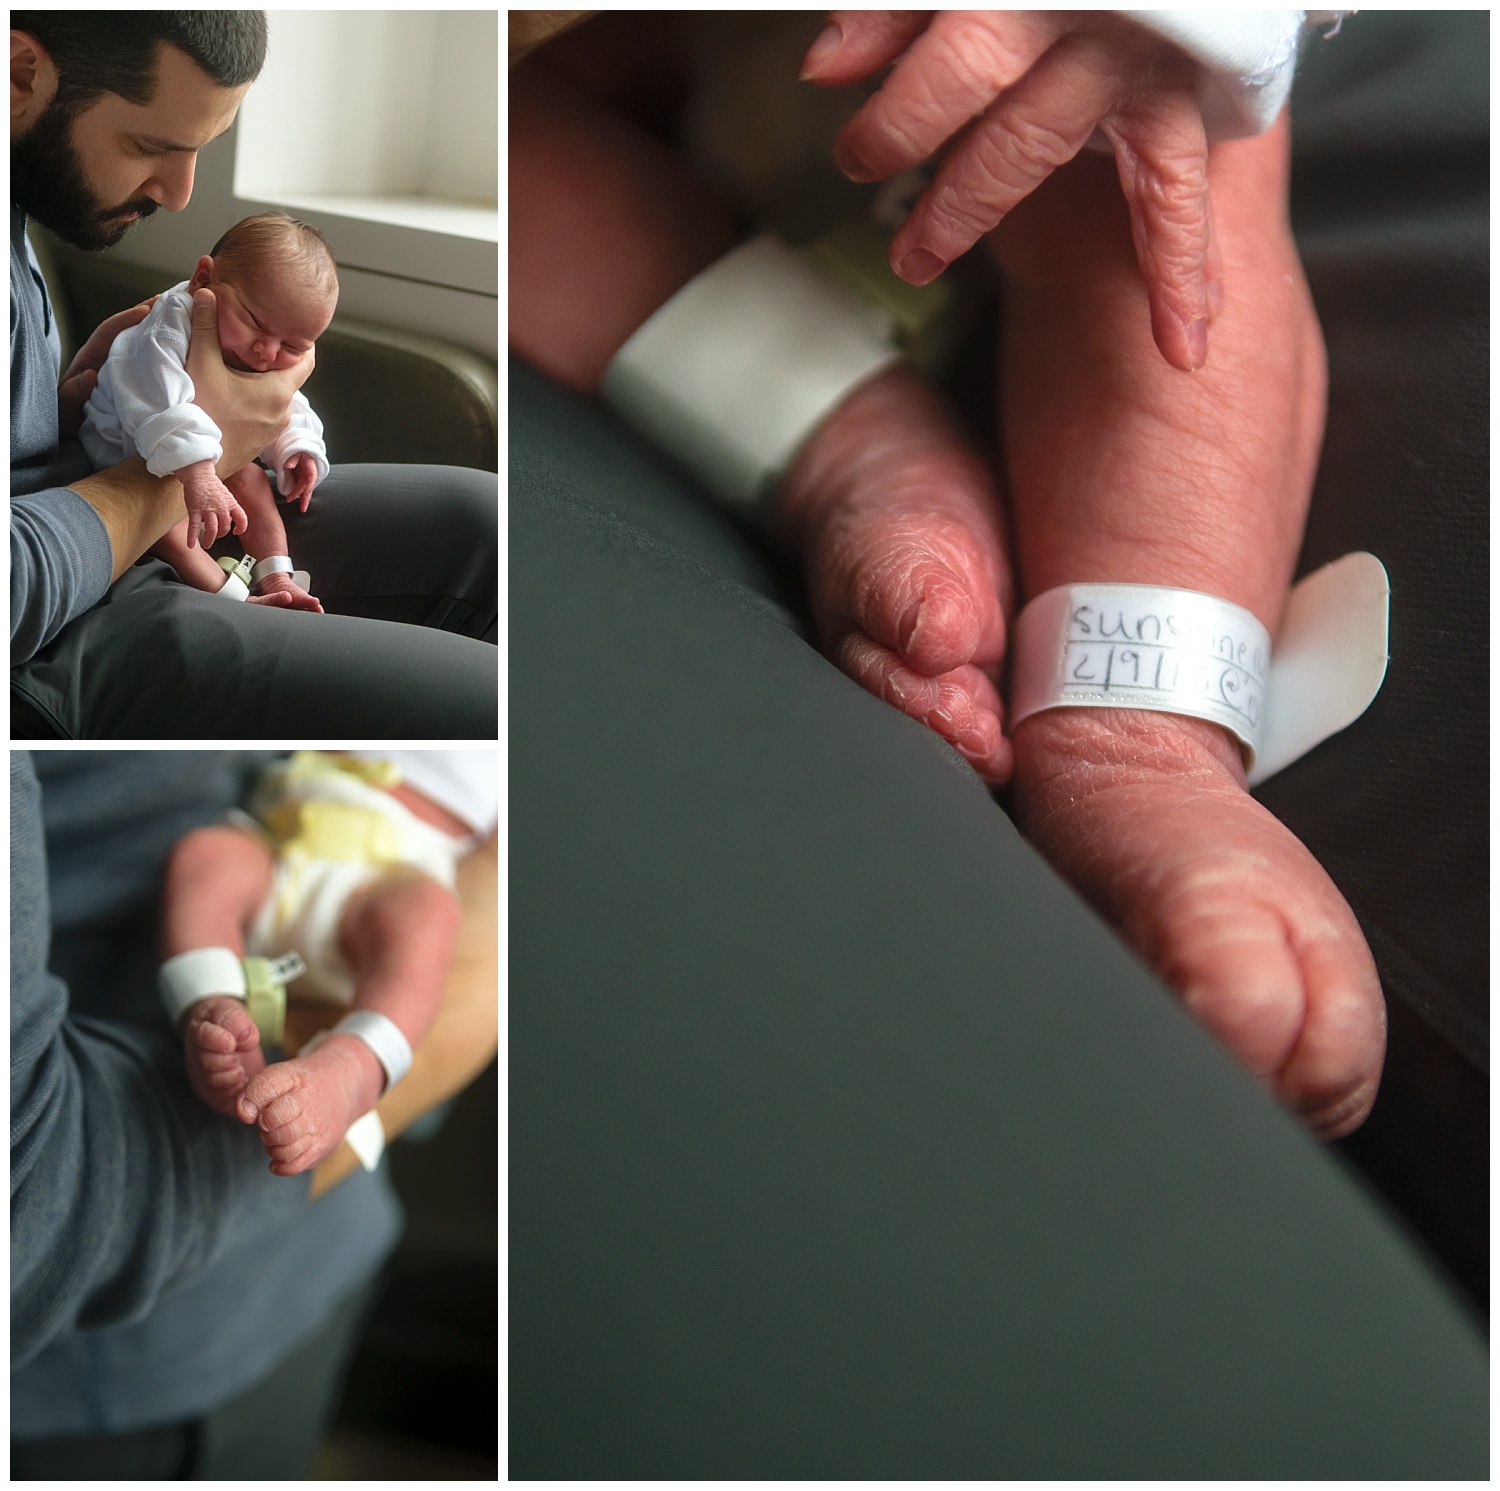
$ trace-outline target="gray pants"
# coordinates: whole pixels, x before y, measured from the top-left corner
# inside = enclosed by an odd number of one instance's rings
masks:
[[[1193,1021],[1027,846],[969,768],[935,736],[859,689],[807,645],[755,548],[598,413],[517,367],[511,381],[511,693],[510,889],[510,1474],[519,1479],[1444,1478],[1487,1474],[1484,1345],[1462,1309],[1377,1206]]]
[[[373,1284],[361,1287],[337,1306],[327,1325],[260,1382],[200,1419],[126,1432],[11,1443],[11,1479],[100,1480],[202,1479],[213,1480],[305,1479],[327,1427],[336,1410],[344,1377],[378,1288]]]
[[[349,465],[334,467],[305,514],[283,507],[291,554],[312,575],[315,592],[330,615],[318,615],[226,602],[181,583],[167,564],[146,558],[125,574],[100,604],[71,623],[29,662],[11,671],[15,732],[23,737],[184,739],[318,737],[494,739],[497,726],[497,510],[497,482],[494,474],[447,466]]]

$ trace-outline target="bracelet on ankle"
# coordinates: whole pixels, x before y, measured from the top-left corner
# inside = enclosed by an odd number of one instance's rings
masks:
[[[272,958],[252,956],[241,958],[227,947],[205,947],[177,954],[161,965],[158,975],[159,992],[174,1028],[190,1006],[208,997],[225,996],[244,1001],[266,1047],[277,1045],[283,1037],[287,985],[306,972],[306,965],[295,951]]]
[[[1060,586],[1036,596],[1013,622],[1010,728],[1043,710],[1070,707],[1150,710],[1207,719],[1231,731],[1241,743],[1251,786],[1263,781],[1357,719],[1372,702],[1383,682],[1388,656],[1389,581],[1378,558],[1355,552],[1312,573],[1291,590],[1274,649],[1268,632],[1252,613],[1232,603],[1197,591],[1138,584],[1077,584]]]

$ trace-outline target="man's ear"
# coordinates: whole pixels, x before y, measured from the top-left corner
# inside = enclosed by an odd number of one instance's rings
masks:
[[[187,285],[190,293],[209,285],[214,265],[211,257],[207,255],[202,255],[199,260],[194,274]]]
[[[27,33],[11,30],[11,119],[13,136],[25,133],[47,108],[57,91],[58,75],[50,55],[36,38]]]

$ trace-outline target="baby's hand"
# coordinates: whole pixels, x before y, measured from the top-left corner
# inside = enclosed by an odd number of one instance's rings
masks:
[[[911,283],[927,284],[1084,146],[1097,127],[1112,144],[1132,221],[1138,261],[1149,292],[1154,340],[1169,363],[1186,371],[1201,367],[1207,354],[1207,321],[1222,295],[1209,211],[1206,136],[1194,88],[1194,66],[1175,46],[1127,20],[1099,12],[975,11],[942,12],[838,11],[807,53],[802,77],[826,85],[849,85],[900,57],[889,77],[842,131],[834,151],[840,168],[857,181],[879,181],[924,161],[952,139],[934,181],[909,214],[891,244],[891,266]]]
[[[298,502],[301,511],[306,512],[317,478],[317,462],[312,456],[304,452],[298,452],[287,458],[283,465],[283,470],[292,479],[292,489],[285,497],[286,503]]]
[[[180,469],[174,474],[182,484],[188,517],[187,544],[189,548],[196,546],[200,525],[202,529],[202,546],[206,548],[230,533],[241,534],[248,528],[248,518],[240,504],[218,476],[213,461],[205,459]]]

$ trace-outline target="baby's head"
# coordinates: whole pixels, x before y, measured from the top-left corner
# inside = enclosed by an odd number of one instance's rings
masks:
[[[333,254],[321,232],[283,213],[265,213],[242,220],[223,235],[210,254],[200,258],[188,291],[209,287],[217,298],[219,339],[225,363],[242,371],[262,372],[286,368],[296,363],[326,329],[337,303],[338,285]]]

